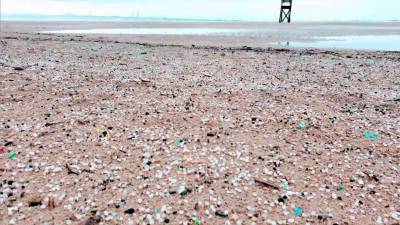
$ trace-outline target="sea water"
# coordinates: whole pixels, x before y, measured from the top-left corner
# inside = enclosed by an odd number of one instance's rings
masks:
[[[400,51],[400,35],[368,35],[348,36],[344,35],[340,36],[312,36],[305,34],[298,34],[294,40],[289,40],[294,31],[288,31],[289,36],[288,40],[281,41],[273,43],[268,43],[268,35],[279,32],[272,29],[239,29],[217,28],[205,28],[199,27],[197,28],[134,28],[100,29],[65,30],[45,31],[42,33],[55,33],[78,34],[119,34],[142,35],[194,35],[231,36],[235,36],[239,39],[242,37],[254,37],[261,38],[266,37],[266,44],[272,46],[277,45],[286,47],[303,48],[343,49],[366,50],[399,51]]]
[[[288,41],[276,42],[277,45],[289,47],[308,48],[341,49],[369,50],[394,51],[400,51],[400,35],[369,35],[365,36],[344,36],[322,37],[315,37],[319,40],[307,42],[297,41]]]

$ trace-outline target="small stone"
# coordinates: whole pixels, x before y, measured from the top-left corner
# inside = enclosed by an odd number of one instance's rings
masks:
[[[192,190],[183,186],[182,185],[179,189],[179,191],[178,191],[181,196],[185,196],[192,192]]]
[[[400,212],[399,212],[394,211],[390,213],[391,218],[396,219],[394,220],[400,221]]]
[[[332,199],[337,199],[337,197],[336,193],[333,192],[332,195]]]
[[[228,212],[220,210],[216,210],[215,215],[217,216],[224,217],[228,217]]]
[[[42,204],[42,202],[43,198],[39,195],[34,195],[30,197],[28,201],[28,206],[30,207],[34,207],[41,206]]]
[[[383,224],[382,219],[382,217],[378,217],[376,221],[377,224]]]
[[[99,224],[102,220],[103,219],[99,216],[93,216],[89,218],[84,222],[84,225],[95,225]]]
[[[0,154],[1,154],[8,151],[8,149],[6,147],[0,146]]]
[[[202,203],[198,202],[196,204],[195,202],[194,210],[199,211],[203,209],[204,207]]]
[[[237,221],[239,218],[237,214],[233,214],[232,216],[232,220],[235,221]]]

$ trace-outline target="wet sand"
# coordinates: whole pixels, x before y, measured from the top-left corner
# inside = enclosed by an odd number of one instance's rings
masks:
[[[99,22],[59,21],[55,22],[47,21],[3,21],[1,27],[3,35],[9,32],[32,33],[60,30],[104,29],[123,28],[207,28],[243,29],[254,30],[254,32],[246,33],[238,33],[223,35],[124,35],[115,34],[113,35],[91,34],[78,35],[88,38],[100,38],[112,40],[135,42],[142,42],[155,44],[184,45],[236,47],[245,46],[268,48],[269,47],[279,47],[273,45],[279,42],[301,41],[306,42],[311,42],[317,40],[321,40],[321,37],[339,36],[386,35],[400,35],[400,22],[362,22],[298,23],[286,24],[251,22],[150,22],[109,22],[105,21]],[[69,35],[72,37],[76,35]]]
[[[115,35],[103,36],[38,34],[28,29],[14,30],[18,26],[3,23],[0,45],[0,180],[0,224],[398,224],[400,220],[400,119],[400,52],[303,50],[225,46],[192,47],[193,40],[183,41],[185,37],[168,37],[176,46],[163,39],[137,39]]]

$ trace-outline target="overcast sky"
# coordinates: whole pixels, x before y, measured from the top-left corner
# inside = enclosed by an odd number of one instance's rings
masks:
[[[138,14],[143,17],[193,18],[204,19],[233,19],[246,20],[275,21],[279,14],[280,0],[1,0],[1,13],[35,13],[56,15],[67,14],[110,16],[129,16]],[[374,0],[293,0],[293,21],[330,20],[336,21],[353,20],[373,20],[377,21],[388,20],[400,20],[400,0],[386,0],[382,1]]]

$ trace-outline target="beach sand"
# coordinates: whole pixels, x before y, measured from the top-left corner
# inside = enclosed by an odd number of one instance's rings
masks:
[[[246,47],[239,44],[250,46],[250,40],[232,42],[222,47],[212,41],[213,37],[196,37],[200,42],[179,37],[142,36],[38,34],[36,28],[50,26],[46,24],[20,26],[15,22],[2,22],[0,53],[0,224],[308,224],[400,224],[400,53],[391,52],[285,49]]]

